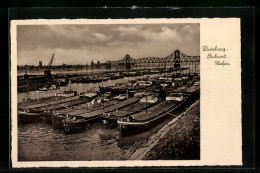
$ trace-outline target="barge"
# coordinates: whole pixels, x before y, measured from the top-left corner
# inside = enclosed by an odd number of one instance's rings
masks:
[[[117,123],[122,135],[130,135],[138,133],[147,130],[163,120],[164,120],[173,114],[169,114],[169,112],[172,112],[184,104],[186,100],[186,96],[184,98],[182,94],[178,99],[174,100],[166,100],[155,105],[146,110],[144,110],[138,113],[130,115],[131,116],[124,117],[117,120]]]
[[[37,111],[23,110],[18,110],[18,124],[22,124],[33,123],[39,122],[41,121],[41,117],[42,117],[41,113],[35,112]]]
[[[124,108],[117,110],[113,112],[111,112],[103,113],[100,117],[102,121],[102,125],[106,127],[104,128],[113,128],[117,127],[117,119],[123,118],[124,117],[129,116],[133,114],[141,111],[145,109],[147,109],[155,104],[157,102],[149,102],[145,103],[141,101],[143,100],[141,98],[140,101],[130,105]]]
[[[63,128],[65,133],[76,133],[80,131],[84,131],[84,130],[90,123],[95,121],[99,119],[101,114],[114,111],[132,104],[136,103],[139,99],[135,98],[130,98],[130,99],[120,102],[116,103],[118,102],[110,101],[117,104],[108,104],[107,107],[103,107],[103,108],[99,106],[98,109],[86,110],[88,109],[81,109],[73,111],[67,114],[58,114],[60,113],[53,114],[52,119],[52,124],[54,129],[61,129]]]

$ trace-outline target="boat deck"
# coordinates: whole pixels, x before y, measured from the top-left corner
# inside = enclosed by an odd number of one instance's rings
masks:
[[[49,106],[53,105],[52,106],[56,104],[64,103],[79,99],[80,96],[72,96],[74,97],[70,97],[59,100],[52,101],[38,104],[30,105],[29,104],[28,109],[35,109]]]
[[[127,111],[124,110],[121,110],[113,112],[113,115],[120,117],[121,116],[126,116],[134,113],[134,111],[127,110]]]
[[[132,104],[139,101],[139,98],[132,97],[134,98],[131,98],[127,100],[121,102],[117,104],[109,106],[107,108],[99,110],[93,111],[86,113],[84,113],[77,116],[80,116],[85,118],[89,118],[97,116],[102,114],[105,113],[113,111],[126,106],[130,104]]]
[[[47,106],[45,107],[38,108],[39,111],[46,111],[51,110],[55,109],[53,110],[61,109],[67,107],[69,107],[85,103],[89,100],[86,99],[78,99],[80,100],[75,100],[63,103],[57,102],[55,103],[57,104]]]
[[[140,121],[148,120],[149,119],[155,117],[161,113],[164,113],[162,112],[166,111],[171,108],[177,105],[180,102],[174,101],[173,101],[169,103],[168,104],[166,101],[162,102],[154,106],[149,109],[147,109],[147,114],[145,110],[142,111],[136,114],[130,116],[134,119]]]
[[[193,93],[200,89],[200,85],[195,86],[195,85],[191,86],[190,88],[186,88],[185,91],[187,93]]]
[[[79,112],[83,110],[85,110],[87,112],[94,111],[102,108],[102,103],[97,103],[93,105],[94,104],[87,103],[83,103],[85,104],[82,104],[75,106],[71,109],[68,107],[70,109],[62,109],[56,112],[60,113],[64,113],[65,114],[78,111]],[[111,106],[109,105],[115,104],[116,101],[114,100],[110,101],[104,103],[104,107]]]
[[[134,97],[133,97],[129,99],[121,102],[119,103],[106,108],[105,109],[106,112],[109,112],[117,109],[122,108],[131,104],[133,104],[139,101],[141,99]]]
[[[147,106],[148,108],[148,103],[146,106],[146,103],[142,103],[138,102],[138,103],[133,104],[126,107],[121,110],[130,111],[135,111],[136,112],[146,108]]]
[[[102,108],[102,103],[98,103],[93,105],[91,105],[87,110],[87,104],[84,104],[84,107],[80,109],[72,109],[68,111],[70,112],[62,112],[65,113],[69,113],[71,115],[79,115],[95,111],[101,110]],[[115,100],[111,100],[113,101],[105,102],[104,105],[105,108],[110,106],[112,105],[116,105],[114,104],[119,102]]]

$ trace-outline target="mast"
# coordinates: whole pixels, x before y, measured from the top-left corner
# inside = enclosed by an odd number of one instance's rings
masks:
[[[195,74],[197,74],[196,61],[195,62]]]
[[[36,80],[34,80],[35,82],[35,101],[37,99],[36,96]]]
[[[147,91],[145,86],[145,90],[146,94],[145,93],[146,101],[146,115],[147,113]]]
[[[103,103],[102,101],[103,104],[102,109],[104,109],[104,92],[103,95]],[[103,87],[103,79],[102,81],[102,89]],[[103,75],[102,76],[103,78]]]
[[[54,106],[53,113],[55,110],[55,100],[53,103],[53,108]],[[55,99],[56,101],[56,98]]]
[[[71,90],[71,80],[69,80],[70,92]]]
[[[60,99],[59,97],[60,101],[60,106],[61,104],[61,94],[58,95],[60,95]],[[59,88],[59,92],[60,94],[60,86]]]
[[[26,106],[27,106],[26,108],[28,112],[28,88],[27,89],[28,85],[28,82],[26,78],[26,90],[27,102]]]

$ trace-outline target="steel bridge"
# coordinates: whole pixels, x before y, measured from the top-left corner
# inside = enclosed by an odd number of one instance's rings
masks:
[[[197,68],[196,71],[197,72],[200,61],[200,56],[190,56],[183,53],[178,49],[166,57],[161,58],[157,57],[149,57],[137,59],[133,58],[128,54],[126,54],[124,58],[120,60],[116,61],[107,61],[106,64],[112,67],[118,67],[120,66],[125,68],[128,69],[142,65],[147,68],[151,68],[149,67],[155,68],[160,67],[160,64],[163,64],[163,68],[172,68],[170,67],[177,68]]]

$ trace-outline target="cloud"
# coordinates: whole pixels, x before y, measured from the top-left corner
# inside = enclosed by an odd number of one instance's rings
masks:
[[[137,34],[139,30],[138,31],[137,27],[131,26],[130,27],[124,26],[119,26],[116,30],[120,32],[121,35],[133,34]]]
[[[167,27],[162,27],[161,31],[159,32],[154,32],[150,30],[143,31],[143,32],[139,34],[143,35],[146,40],[151,41],[167,42],[172,41],[179,41],[179,35],[178,35],[176,30],[174,29],[170,29]]]
[[[104,41],[108,40],[108,37],[101,33],[94,33],[93,35],[98,39],[102,41]]]
[[[45,62],[49,61],[51,55],[54,51],[57,58],[57,63],[78,64],[93,60],[100,60],[102,63],[108,60],[114,60],[121,59],[128,52],[133,58],[152,57],[152,56],[159,57],[167,56],[177,48],[187,55],[199,55],[200,31],[199,24],[129,24],[127,25],[120,24],[116,25],[30,25],[18,26],[17,34],[18,52],[18,64],[27,64],[25,63],[38,64],[39,59]]]

